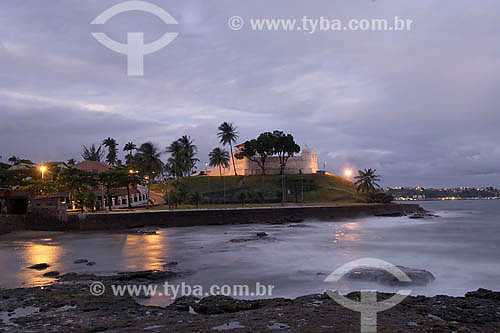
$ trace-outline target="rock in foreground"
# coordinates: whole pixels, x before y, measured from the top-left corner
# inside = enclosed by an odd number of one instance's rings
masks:
[[[0,321],[0,331],[19,332],[136,332],[140,331],[155,332],[266,332],[272,330],[281,330],[285,332],[360,332],[360,315],[341,306],[327,296],[318,294],[305,296],[293,300],[281,298],[251,301],[236,300],[229,297],[213,296],[200,300],[193,298],[185,298],[166,308],[140,306],[130,296],[118,297],[112,295],[108,283],[115,283],[114,279],[106,282],[106,292],[101,296],[91,296],[89,292],[89,276],[83,276],[84,280],[67,281],[40,288],[0,290],[0,315],[22,308],[32,308],[28,315],[20,317],[11,316],[7,322]],[[500,301],[497,293],[486,290],[479,290],[462,297],[438,296],[434,297],[408,297],[400,304],[377,315],[378,332],[484,332],[491,333],[500,331]],[[359,293],[352,293],[346,296],[353,299],[359,298]],[[391,294],[380,294],[379,299],[391,297]]]
[[[50,265],[46,263],[40,263],[38,264],[33,265],[27,268],[31,269],[40,270],[44,270],[50,267]]]
[[[398,278],[388,271],[384,269],[380,268],[363,267],[357,268],[349,272],[345,277],[346,279],[363,281],[368,282],[375,282],[383,285],[396,286],[408,286],[417,285],[419,286],[428,284],[435,280],[434,276],[431,272],[421,269],[417,269],[400,266],[396,266],[402,271],[411,279],[411,282],[398,281]]]

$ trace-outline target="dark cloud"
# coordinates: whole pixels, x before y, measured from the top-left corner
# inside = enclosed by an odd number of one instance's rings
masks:
[[[326,160],[329,171],[338,172],[344,167],[375,167],[383,177],[383,185],[498,185],[499,150],[496,144],[500,138],[497,90],[500,85],[500,4],[493,0],[476,3],[463,0],[448,2],[425,0],[416,2],[391,0],[369,1],[268,1],[241,2],[229,1],[150,1],[164,8],[178,20],[178,27],[167,27],[151,14],[129,13],[114,18],[100,29],[119,41],[125,41],[127,32],[144,31],[147,41],[157,39],[166,31],[179,31],[179,38],[166,48],[145,58],[145,77],[135,78],[126,76],[126,57],[106,49],[91,37],[90,32],[96,29],[88,24],[104,10],[120,1],[84,0],[76,4],[61,0],[48,1],[36,0],[25,1],[5,0],[0,4],[0,113],[0,156],[21,155],[38,161],[78,157],[82,145],[100,141],[107,136],[116,137],[120,143],[152,140],[163,147],[179,135],[190,134],[200,146],[200,160],[204,161],[209,150],[218,145],[216,127],[221,121],[233,121],[239,126],[243,140],[277,128],[294,133],[298,141],[315,149],[321,162]],[[409,17],[414,21],[412,32],[319,32],[312,34],[293,32],[255,32],[246,27],[238,32],[227,28],[227,18],[234,15],[250,18],[273,17],[282,18],[321,17],[347,19]]]

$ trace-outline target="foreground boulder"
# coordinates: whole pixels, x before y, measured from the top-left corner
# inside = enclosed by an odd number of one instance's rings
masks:
[[[410,268],[402,266],[396,266],[402,271],[411,279],[411,282],[400,281],[391,273],[382,268],[362,267],[355,269],[346,274],[345,278],[349,280],[354,280],[371,282],[375,282],[383,285],[394,286],[409,286],[414,285],[419,286],[426,285],[436,279],[431,272],[425,270]]]
[[[27,268],[31,269],[40,270],[44,270],[50,267],[50,265],[46,263],[40,263],[38,264],[33,265]]]
[[[56,271],[52,271],[48,272],[42,275],[45,277],[56,278],[60,276],[60,272]]]
[[[86,259],[78,259],[74,261],[74,264],[79,264],[88,263],[88,260]]]
[[[205,298],[204,298],[198,303],[193,304],[192,306],[196,313],[208,315],[217,314],[229,313],[233,313],[257,309],[261,306],[259,301],[248,301],[235,299],[231,297],[225,296],[210,296]]]
[[[176,277],[178,273],[171,271],[147,270],[148,271],[126,272],[121,272],[116,276],[116,280],[121,281],[143,280],[154,281],[165,280]]]

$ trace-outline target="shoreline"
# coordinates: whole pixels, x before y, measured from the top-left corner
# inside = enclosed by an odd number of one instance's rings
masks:
[[[303,206],[281,207],[264,207],[217,209],[169,210],[100,213],[90,214],[68,215],[66,221],[47,220],[28,216],[24,223],[24,229],[29,230],[54,231],[84,231],[119,230],[146,227],[180,227],[214,225],[257,224],[277,224],[299,222],[305,219],[316,219],[322,221],[331,221],[340,219],[373,216],[399,216],[425,211],[422,207],[416,204],[395,204],[369,204],[337,206]]]
[[[126,277],[66,274],[49,286],[12,289],[0,289],[0,328],[13,332],[35,331],[116,332],[148,331],[153,332],[218,331],[255,332],[276,329],[292,332],[306,331],[311,332],[360,332],[360,315],[339,305],[325,294],[306,295],[292,299],[278,298],[254,300],[242,300],[224,296],[211,296],[200,299],[184,296],[165,308],[140,305],[131,296],[113,296],[110,284],[152,283],[157,277],[166,279],[179,273],[163,270],[158,277],[151,273],[137,272],[127,273]],[[500,292],[479,289],[468,293],[464,297],[436,296],[432,297],[410,296],[397,306],[378,314],[378,332],[479,332],[498,332],[500,328]],[[101,281],[108,287],[102,296],[91,296],[89,289],[93,279]],[[351,293],[347,297],[359,301],[359,293]],[[388,298],[394,294],[379,294],[379,300]]]

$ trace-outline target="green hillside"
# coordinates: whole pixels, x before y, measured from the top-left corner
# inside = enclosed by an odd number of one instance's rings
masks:
[[[189,193],[198,192],[202,194],[202,204],[219,204],[224,202],[224,191],[226,203],[240,203],[239,195],[243,192],[250,197],[250,202],[261,202],[264,196],[264,202],[269,203],[281,201],[282,177],[278,175],[268,175],[266,176],[229,176],[221,177],[199,176],[187,177],[181,180],[170,180],[168,186],[169,191],[174,192],[178,187]],[[318,203],[341,202],[357,202],[358,198],[355,185],[346,179],[334,175],[309,174],[305,175],[285,175],[285,184],[288,203]],[[152,188],[155,192],[165,193],[167,188],[166,184],[155,184]]]

